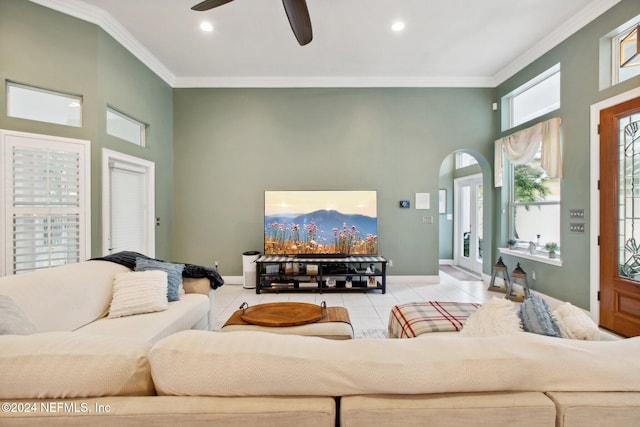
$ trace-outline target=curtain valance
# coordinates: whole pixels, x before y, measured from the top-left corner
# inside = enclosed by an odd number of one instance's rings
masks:
[[[502,187],[503,180],[504,154],[514,164],[518,165],[527,163],[532,160],[541,146],[541,166],[551,179],[562,178],[562,161],[560,132],[561,118],[553,118],[495,141],[494,178],[496,187]]]

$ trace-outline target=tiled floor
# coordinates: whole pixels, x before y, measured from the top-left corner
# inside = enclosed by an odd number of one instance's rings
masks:
[[[382,294],[378,291],[366,293],[268,293],[256,294],[254,289],[245,289],[240,285],[224,285],[215,292],[215,311],[217,315],[214,329],[219,329],[231,315],[243,302],[247,302],[250,306],[262,303],[282,301],[305,302],[319,304],[324,301],[330,306],[342,306],[348,309],[352,324],[357,335],[359,331],[373,329],[386,330],[390,311],[395,304],[419,301],[433,301],[484,302],[499,294],[487,291],[487,285],[480,281],[468,282],[460,281],[440,271],[440,283],[436,284],[398,283],[387,284],[387,294]]]

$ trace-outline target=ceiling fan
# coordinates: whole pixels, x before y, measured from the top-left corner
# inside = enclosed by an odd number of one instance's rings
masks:
[[[308,11],[306,0],[283,0],[283,4],[290,24],[298,43],[302,46],[308,44],[312,39],[312,30],[310,18]],[[205,11],[223,5],[234,0],[206,0],[197,4],[190,9],[200,11]]]

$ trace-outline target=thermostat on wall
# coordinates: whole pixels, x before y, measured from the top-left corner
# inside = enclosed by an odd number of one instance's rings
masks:
[[[410,206],[410,201],[406,200],[401,200],[399,203],[400,208],[409,208]]]

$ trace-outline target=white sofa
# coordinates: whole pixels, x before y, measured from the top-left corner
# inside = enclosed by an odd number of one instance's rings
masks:
[[[210,286],[208,279],[182,279],[185,293],[180,296],[180,300],[169,303],[168,310],[116,318],[106,318],[112,298],[114,275],[131,270],[127,267],[108,261],[95,260],[66,265],[19,275],[0,277],[0,295],[5,295],[11,298],[34,324],[38,332],[69,331],[125,337],[140,339],[153,343],[176,332],[187,329],[210,329],[214,317],[212,310],[214,293]]]
[[[130,425],[169,426],[177,425],[370,427],[375,426],[541,426],[556,427],[627,426],[638,425],[640,407],[640,338],[600,342],[577,341],[523,333],[494,337],[467,337],[452,333],[435,333],[419,339],[362,339],[338,341],[312,337],[256,332],[216,332],[189,330],[174,334],[152,345],[128,338],[66,332],[43,333],[29,336],[0,336],[0,401],[4,404],[0,417],[0,426],[43,425]]]

